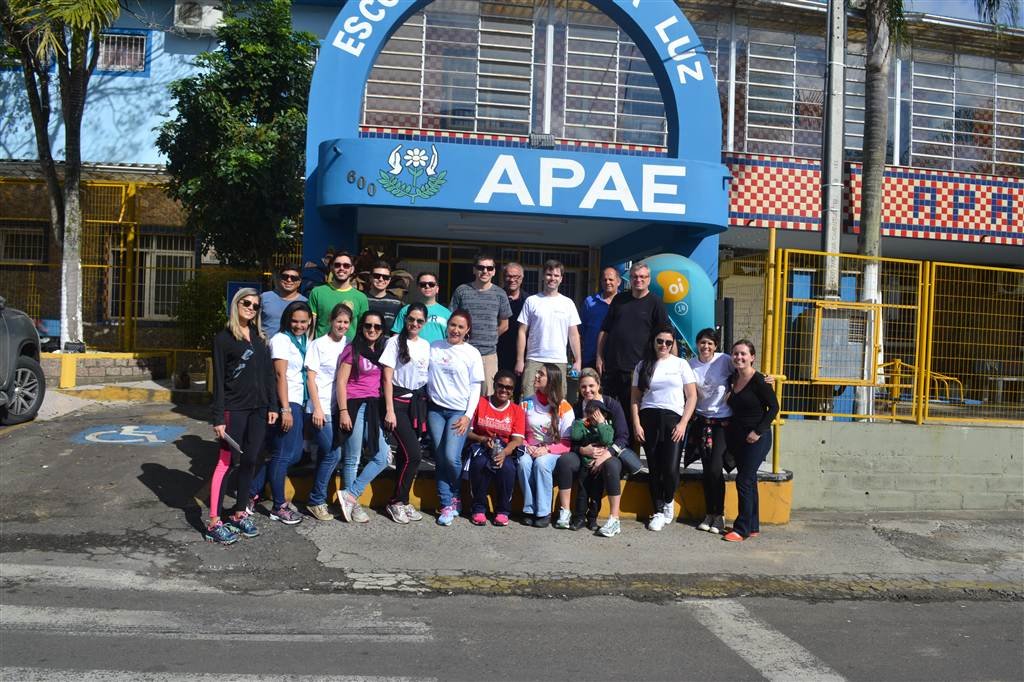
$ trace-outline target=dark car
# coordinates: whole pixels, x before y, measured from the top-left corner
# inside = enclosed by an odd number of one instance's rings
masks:
[[[6,300],[0,296],[0,423],[13,424],[29,421],[34,418],[42,405],[45,393],[45,378],[40,365],[40,339],[34,321],[19,310],[6,307]]]

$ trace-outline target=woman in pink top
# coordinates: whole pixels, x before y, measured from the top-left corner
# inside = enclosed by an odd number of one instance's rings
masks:
[[[365,523],[370,519],[357,500],[370,482],[386,467],[390,448],[381,427],[382,417],[380,406],[382,370],[379,359],[384,347],[383,335],[384,321],[380,313],[371,311],[362,314],[354,340],[341,353],[335,385],[339,415],[338,423],[345,439],[342,470],[345,488],[337,493],[343,517],[349,522]],[[374,456],[356,477],[364,442],[375,449]]]
[[[571,405],[563,399],[562,370],[556,365],[547,363],[538,369],[534,377],[534,395],[523,402],[527,422],[525,454],[519,457],[518,475],[524,498],[523,524],[540,528],[547,527],[550,523],[553,489],[553,470],[560,456],[571,449],[571,430],[574,414]]]

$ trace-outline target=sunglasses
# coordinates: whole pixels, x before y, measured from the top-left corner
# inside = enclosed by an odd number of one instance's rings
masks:
[[[364,330],[369,331],[378,331],[382,330],[382,325],[375,323],[364,323],[362,326]]]
[[[280,275],[280,280],[290,282],[297,282],[301,281],[301,276],[295,275]]]
[[[674,345],[674,340],[668,339],[669,340],[657,338],[659,339],[655,339],[655,344],[658,346],[663,346],[670,347]]]
[[[417,284],[421,288],[433,288],[437,286],[437,282],[433,281],[429,281],[423,282],[422,281]]]
[[[484,272],[484,271],[489,272],[494,272],[496,268],[494,265],[478,265],[474,266],[477,271]]]
[[[407,317],[406,320],[407,323],[411,322],[415,325],[420,326],[424,325],[426,321],[424,318],[419,318]]]
[[[381,273],[372,273],[372,278],[381,280],[388,281],[393,277],[389,274]]]
[[[238,302],[243,308],[256,310],[256,311],[260,310],[261,306],[260,304],[251,301],[247,299],[244,299]]]
[[[495,383],[496,390],[509,391],[513,391],[515,386],[511,384]]]
[[[352,263],[337,262],[333,263],[333,268],[337,269],[341,268],[342,269],[349,269],[353,268]]]

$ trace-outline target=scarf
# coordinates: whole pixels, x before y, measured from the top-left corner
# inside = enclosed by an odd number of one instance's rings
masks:
[[[284,332],[291,342],[299,351],[303,361],[303,365],[307,352],[307,337],[304,335],[300,337],[295,336],[291,331],[285,330]],[[305,405],[309,397],[307,382],[303,378],[302,382],[303,395],[302,404]]]

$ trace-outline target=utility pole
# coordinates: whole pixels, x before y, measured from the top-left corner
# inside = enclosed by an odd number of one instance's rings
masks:
[[[841,249],[843,172],[844,124],[844,94],[846,23],[845,0],[829,0],[827,20],[828,24],[828,41],[824,128],[822,143],[822,182],[821,186],[822,250],[829,253],[839,253]],[[840,277],[838,257],[826,257],[826,267],[824,288],[826,297],[837,297],[839,293]]]

